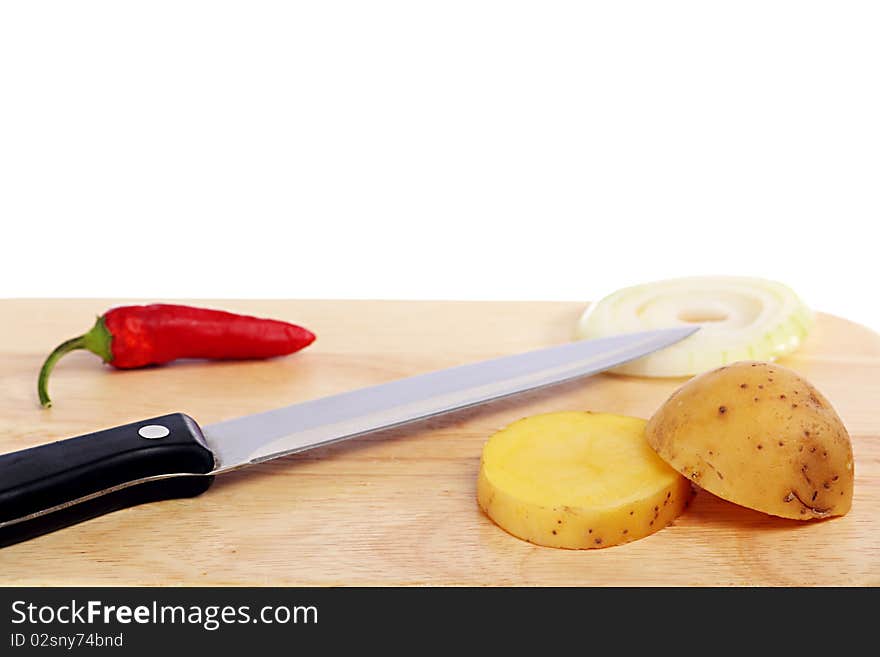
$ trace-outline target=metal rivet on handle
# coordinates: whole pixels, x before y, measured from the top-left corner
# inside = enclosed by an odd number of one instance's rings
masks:
[[[143,438],[148,439],[158,439],[163,438],[169,435],[170,431],[167,427],[160,425],[148,425],[142,427],[138,430],[138,434]]]

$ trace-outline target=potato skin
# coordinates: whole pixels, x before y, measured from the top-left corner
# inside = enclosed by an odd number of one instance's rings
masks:
[[[694,495],[693,487],[683,478],[677,477],[670,486],[650,496],[608,510],[596,510],[571,507],[566,505],[538,506],[525,502],[509,492],[494,485],[484,467],[480,469],[477,486],[478,504],[485,514],[497,525],[513,536],[540,546],[568,549],[585,549],[606,548],[631,542],[646,537],[671,524],[686,510]]]
[[[648,442],[663,459],[698,486],[728,501],[776,516],[805,520],[846,514],[852,505],[854,473],[851,443],[847,430],[829,402],[814,386],[794,372],[775,363],[743,361],[713,370],[692,379],[676,391],[649,420],[646,432]]]

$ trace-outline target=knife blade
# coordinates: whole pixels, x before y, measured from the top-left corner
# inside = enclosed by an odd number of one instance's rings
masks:
[[[157,500],[198,495],[208,489],[215,476],[258,463],[523,392],[594,374],[643,356],[684,339],[700,328],[687,326],[580,341],[436,371],[200,427],[191,417],[181,413],[169,414],[0,456],[0,545],[8,545],[124,507]]]
[[[599,372],[660,349],[693,333],[694,328],[686,327],[631,334],[577,342],[450,368],[209,425],[203,429],[206,441],[218,462],[214,474],[340,441],[373,431],[392,427],[532,389]]]

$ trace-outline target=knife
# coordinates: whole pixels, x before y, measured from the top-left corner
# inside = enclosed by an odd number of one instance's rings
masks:
[[[244,467],[496,399],[603,371],[670,345],[692,334],[698,327],[680,327],[580,341],[432,372],[201,427],[183,412],[164,415],[0,456],[0,546],[16,543],[111,511],[151,501],[197,495],[207,490],[216,476]]]

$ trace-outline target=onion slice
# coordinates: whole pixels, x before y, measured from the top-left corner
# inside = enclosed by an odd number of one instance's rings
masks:
[[[589,307],[580,319],[576,334],[580,340],[661,328],[698,324],[702,329],[681,342],[611,370],[617,373],[651,377],[674,377],[691,376],[738,360],[772,360],[796,350],[813,325],[813,313],[790,288],[777,282],[747,277],[691,277],[655,282],[621,289]]]

